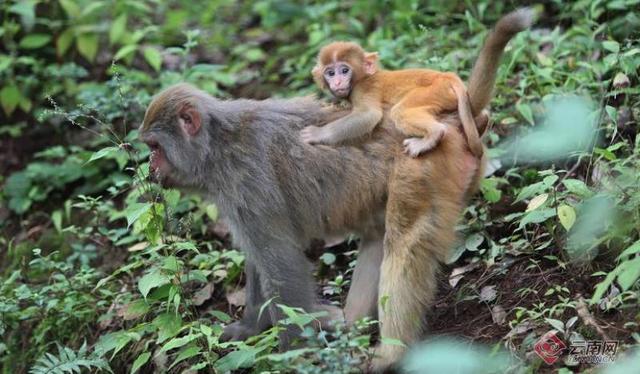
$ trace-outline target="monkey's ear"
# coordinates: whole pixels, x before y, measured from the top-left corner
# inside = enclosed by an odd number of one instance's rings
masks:
[[[368,75],[372,75],[376,73],[378,68],[378,52],[366,52],[364,58],[364,69],[366,74]]]
[[[195,136],[199,131],[201,127],[201,118],[200,114],[196,108],[191,104],[185,104],[179,109],[178,118],[179,124],[183,131],[185,132],[190,136]]]
[[[312,75],[314,79],[314,80],[321,90],[322,89],[326,89],[327,87],[322,72],[322,67],[318,64],[317,63],[312,70]]]

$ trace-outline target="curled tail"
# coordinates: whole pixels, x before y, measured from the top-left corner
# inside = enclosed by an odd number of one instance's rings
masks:
[[[472,114],[470,101],[467,90],[461,82],[458,84],[452,84],[452,88],[456,95],[458,102],[458,111],[464,133],[471,153],[479,159],[482,157],[484,150],[480,137],[479,130]]]
[[[536,7],[528,7],[516,10],[502,17],[487,37],[473,68],[468,85],[468,92],[470,100],[472,115],[475,117],[487,106],[492,97],[499,61],[506,45],[513,36],[531,26],[540,11]]]

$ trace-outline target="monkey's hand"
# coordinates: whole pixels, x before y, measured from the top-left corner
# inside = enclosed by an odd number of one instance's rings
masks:
[[[328,139],[327,135],[322,127],[312,126],[308,126],[300,131],[302,141],[308,144],[326,144]]]

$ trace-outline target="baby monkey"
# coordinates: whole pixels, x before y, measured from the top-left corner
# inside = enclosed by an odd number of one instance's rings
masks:
[[[334,42],[325,46],[320,50],[317,63],[312,72],[315,81],[321,89],[328,89],[335,97],[349,100],[353,108],[350,114],[322,127],[309,126],[301,131],[302,141],[311,144],[325,144],[332,145],[370,133],[380,121],[383,115],[383,108],[391,108],[389,114],[392,121],[408,138],[404,140],[404,151],[412,157],[416,157],[436,147],[446,133],[448,126],[438,120],[438,115],[458,111],[470,150],[478,158],[482,156],[483,149],[472,113],[466,87],[460,78],[454,73],[423,69],[410,69],[391,71],[378,68],[378,52],[367,52],[358,44],[351,42]]]

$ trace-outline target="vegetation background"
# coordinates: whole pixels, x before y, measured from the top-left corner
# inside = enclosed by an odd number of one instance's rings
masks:
[[[370,320],[349,330],[339,326],[334,334],[305,329],[306,348],[277,354],[277,327],[247,341],[222,343],[218,339],[224,325],[242,314],[242,248],[233,248],[214,204],[146,182],[148,150],[136,141],[136,128],[152,95],[161,88],[180,81],[191,82],[220,98],[261,98],[316,93],[309,73],[320,45],[334,39],[353,39],[378,52],[387,68],[422,66],[458,72],[465,79],[488,29],[503,14],[527,2],[510,1],[216,0],[5,0],[0,2],[0,368],[1,373],[132,372],[284,372],[323,373],[356,372],[371,356]],[[514,38],[499,69],[497,95],[492,104],[493,129],[486,138],[492,160],[490,174],[459,224],[460,243],[442,272],[438,301],[429,316],[429,336],[436,337],[407,359],[404,369],[415,372],[560,372],[599,371],[632,373],[640,371],[640,359],[632,353],[640,340],[640,177],[639,0],[545,0],[543,15],[533,29]],[[580,340],[619,340],[617,366],[602,368],[561,359],[550,367],[534,354],[532,346],[545,332],[554,329],[565,342]],[[320,295],[335,303],[343,302],[356,256],[357,237],[324,249],[319,261]],[[287,322],[307,327],[314,317],[286,307]]]

